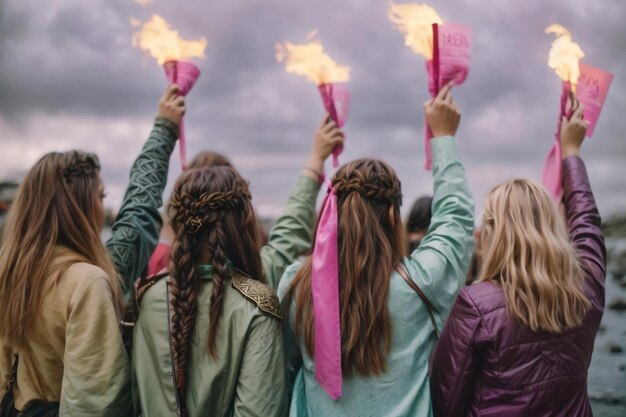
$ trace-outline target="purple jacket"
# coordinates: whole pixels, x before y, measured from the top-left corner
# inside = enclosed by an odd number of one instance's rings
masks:
[[[531,331],[507,317],[503,292],[497,284],[486,280],[462,290],[445,325],[432,359],[431,391],[435,417],[468,416],[488,416],[579,417],[592,415],[587,393],[587,371],[590,364],[595,338],[604,310],[606,254],[603,236],[600,227],[600,220],[583,161],[577,157],[569,157],[563,161],[563,177],[564,199],[571,238],[583,263],[585,274],[584,290],[592,305],[580,327],[558,334]]]

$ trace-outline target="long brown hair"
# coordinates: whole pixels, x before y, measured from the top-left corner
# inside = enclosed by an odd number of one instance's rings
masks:
[[[0,252],[0,315],[4,323],[0,327],[0,336],[5,342],[18,348],[25,347],[29,335],[35,328],[43,297],[70,265],[77,262],[86,262],[102,268],[106,272],[120,314],[122,306],[120,283],[113,265],[101,241],[99,219],[103,215],[97,211],[97,199],[101,198],[100,192],[99,161],[95,155],[77,151],[50,153],[41,158],[29,171],[20,186],[13,204],[6,218],[6,229]],[[52,272],[50,265],[56,245],[66,246],[77,255]],[[54,274],[55,280],[49,278]]]
[[[355,372],[360,375],[378,375],[386,371],[386,358],[391,346],[392,326],[387,304],[390,277],[400,261],[404,252],[404,234],[400,213],[402,199],[401,184],[393,169],[383,161],[371,159],[359,159],[346,164],[339,169],[332,181],[337,196],[338,214],[339,297],[341,329],[342,371],[345,376]],[[288,306],[294,294],[296,303],[294,331],[300,341],[302,336],[309,356],[314,356],[314,320],[311,287],[311,257],[309,256],[296,274],[287,292]]]
[[[190,339],[197,315],[197,300],[199,289],[198,264],[206,262],[213,266],[212,282],[213,286],[209,314],[207,350],[211,357],[217,357],[215,342],[220,317],[224,301],[226,279],[230,276],[228,261],[237,269],[254,279],[264,282],[257,238],[257,225],[247,184],[234,169],[224,166],[189,170],[180,177],[175,185],[170,204],[169,215],[175,236],[172,246],[170,266],[170,287],[171,333],[177,388],[183,399],[186,386],[186,368]]]
[[[525,179],[514,179],[492,189],[485,206],[480,239],[483,252],[480,280],[493,279],[501,285],[504,291],[508,315],[534,331],[542,330],[557,333],[580,325],[590,304],[583,291],[583,271],[575,250],[569,239],[565,225],[547,191],[540,185]]]

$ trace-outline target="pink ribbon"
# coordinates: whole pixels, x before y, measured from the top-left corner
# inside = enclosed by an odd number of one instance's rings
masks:
[[[314,356],[316,378],[320,385],[334,401],[342,395],[341,338],[339,303],[338,230],[337,199],[335,189],[330,185],[321,210],[321,217],[318,225],[312,257],[312,292],[314,316],[314,329],[315,333]]]
[[[349,111],[351,95],[347,83],[326,83],[318,85],[318,88],[321,95],[323,104],[330,117],[336,124],[339,128],[343,127],[347,118]],[[338,156],[343,152],[343,146],[337,146],[333,151],[333,167],[339,167]]]
[[[567,101],[571,86],[569,82],[562,82],[562,90],[557,128],[555,135],[555,140],[544,164],[543,175],[542,181],[544,185],[548,190],[556,203],[560,202],[563,192],[562,188],[561,175],[562,158],[560,146],[560,134],[563,116],[571,117],[571,114],[567,115]]]
[[[178,95],[185,96],[189,92],[194,85],[200,74],[199,70],[193,63],[185,61],[167,61],[163,67],[168,81],[173,84],[177,84],[180,88]],[[184,120],[182,117],[179,126],[179,147],[182,170],[186,170],[186,146],[185,137]]]

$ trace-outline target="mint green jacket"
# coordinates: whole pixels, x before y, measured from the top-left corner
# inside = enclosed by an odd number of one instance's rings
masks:
[[[191,347],[187,370],[187,394],[184,400],[189,417],[204,416],[255,416],[264,417],[285,416],[288,412],[288,383],[285,372],[284,348],[278,299],[273,289],[287,266],[310,248],[319,185],[307,176],[301,176],[290,194],[285,211],[271,231],[268,243],[261,251],[263,269],[268,286],[236,274],[226,281],[224,303],[219,322],[216,343],[217,359],[208,357],[206,345],[209,322],[210,301],[213,288],[211,266],[200,266],[201,282],[198,300],[198,313],[191,339]],[[135,401],[139,401],[143,415],[150,417],[175,416],[178,408],[172,373],[173,369],[169,341],[167,276],[147,290],[141,302],[139,317],[135,325],[132,358],[135,381],[134,387]]]
[[[392,346],[387,358],[388,372],[376,377],[349,376],[343,378],[343,397],[334,402],[318,384],[315,378],[315,362],[307,355],[303,345],[296,341],[293,333],[294,301],[290,307],[290,323],[285,328],[285,341],[288,354],[288,366],[291,376],[295,378],[290,416],[375,416],[432,416],[432,410],[428,379],[428,360],[437,339],[425,305],[398,273],[394,272],[390,278],[388,305],[393,327]],[[434,188],[431,223],[428,232],[417,249],[402,261],[410,276],[428,297],[436,309],[435,316],[438,327],[442,326],[464,281],[473,249],[474,208],[464,168],[460,161],[454,138],[450,137],[432,139]],[[283,298],[300,264],[294,264],[287,269],[280,283],[278,292],[279,298]]]

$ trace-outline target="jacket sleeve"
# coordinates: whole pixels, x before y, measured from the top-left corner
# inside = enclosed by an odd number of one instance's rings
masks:
[[[268,243],[261,249],[261,256],[265,277],[272,289],[276,290],[280,279],[285,269],[295,261],[297,257],[304,254],[310,249],[315,217],[315,206],[320,185],[307,176],[300,176],[289,197],[284,213],[277,221],[270,233]]]
[[[71,298],[66,327],[65,351],[63,361],[64,368],[60,402],[60,415],[127,416],[132,408],[131,391],[130,364],[123,345],[110,287],[103,274],[75,291]]]
[[[472,394],[475,380],[478,371],[479,357],[484,344],[488,342],[489,338],[478,311],[466,290],[462,290],[447,320],[433,354],[430,383],[434,417],[466,416],[467,406]]]
[[[579,256],[583,261],[585,268],[589,273],[585,275],[591,278],[588,284],[594,290],[595,294],[600,296],[603,305],[606,267],[606,251],[604,237],[601,228],[601,220],[591,188],[584,163],[578,156],[571,156],[563,160],[563,180],[564,202],[570,237],[577,250]]]
[[[302,368],[303,362],[299,344],[294,332],[294,323],[295,299],[291,299],[288,305],[286,298],[286,294],[296,273],[302,264],[298,261],[287,268],[280,282],[277,293],[281,303],[281,309],[285,317],[282,322],[285,350],[285,363],[289,384],[291,388],[293,388],[298,371]]]
[[[286,416],[288,412],[288,387],[284,367],[283,342],[281,331],[281,321],[273,317],[263,315],[255,318],[252,323],[247,338],[238,378],[234,403],[234,417],[279,417]]]
[[[424,238],[405,263],[410,275],[414,279],[436,308],[442,321],[447,315],[465,279],[473,251],[474,206],[464,167],[460,161],[454,137],[449,136],[432,139],[434,188],[431,223]]]
[[[127,297],[131,292],[134,281],[141,275],[157,243],[162,220],[158,210],[162,203],[162,195],[167,179],[170,156],[174,148],[178,132],[178,126],[167,119],[158,117],[155,122],[153,129],[139,156],[135,161],[130,172],[130,179],[120,211],[112,228],[112,235],[105,245],[122,279],[122,286],[124,293]]]

